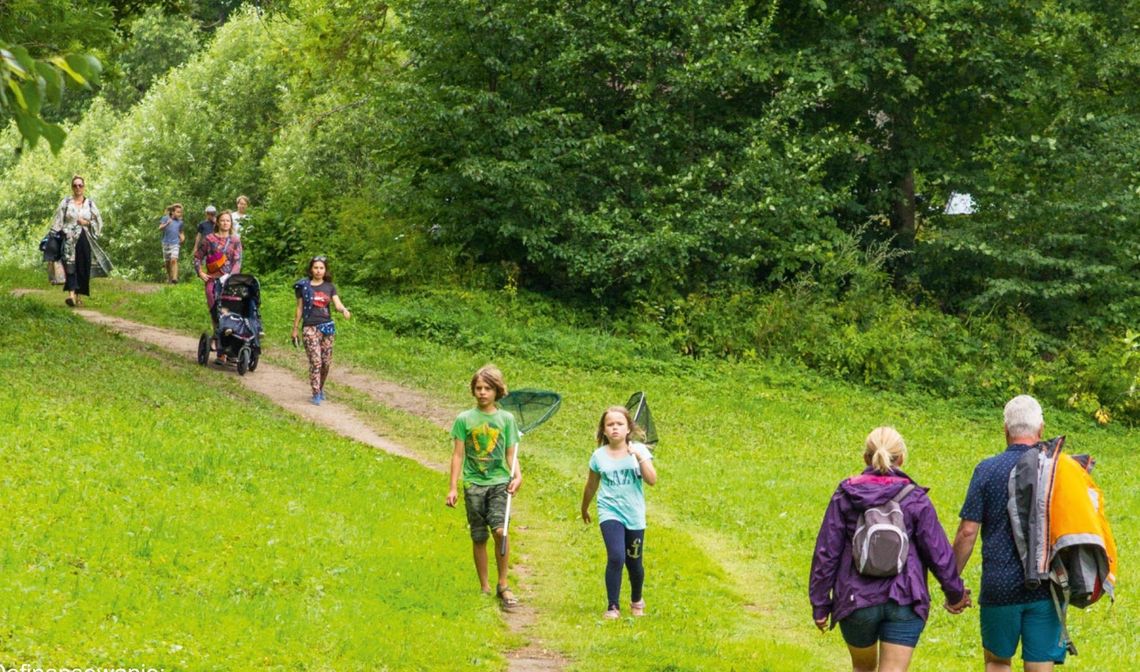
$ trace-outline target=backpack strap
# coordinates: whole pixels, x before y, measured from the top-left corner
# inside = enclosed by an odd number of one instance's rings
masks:
[[[902,500],[912,491],[917,487],[914,483],[910,483],[903,488],[900,492],[893,497],[890,501],[897,503],[901,503]]]
[[[1065,648],[1070,655],[1077,655],[1077,649],[1070,636],[1067,627],[1067,609],[1069,597],[1067,581],[1061,588],[1062,597],[1058,597],[1058,585],[1054,582],[1050,582],[1050,590],[1052,601],[1061,625],[1061,633],[1059,645]]]

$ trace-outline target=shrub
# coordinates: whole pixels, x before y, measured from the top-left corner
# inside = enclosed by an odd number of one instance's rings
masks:
[[[69,181],[72,175],[81,174],[86,178],[89,194],[102,211],[108,231],[114,230],[115,222],[108,210],[99,167],[99,159],[107,137],[112,135],[119,118],[106,104],[96,99],[80,122],[72,127],[59,154],[52,154],[46,143],[39,143],[35,149],[25,149],[7,170],[0,173],[0,230],[7,234],[0,239],[0,262],[24,264],[39,261],[38,242],[46,232],[60,200],[69,194]]]
[[[108,177],[101,191],[105,210],[116,225],[108,230],[109,252],[124,264],[151,276],[159,273],[162,259],[156,254],[158,235],[154,224],[167,204],[180,200],[190,213],[200,213],[207,203],[224,204],[233,202],[238,194],[249,194],[256,203],[263,190],[260,160],[273,140],[280,85],[287,73],[286,63],[278,58],[277,41],[288,39],[289,25],[273,22],[274,37],[268,36],[266,24],[250,10],[238,15],[218,31],[211,46],[149,91],[144,101],[130,111],[109,141],[100,171]]]

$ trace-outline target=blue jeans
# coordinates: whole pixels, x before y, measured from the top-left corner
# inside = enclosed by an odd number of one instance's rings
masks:
[[[866,648],[880,641],[912,648],[916,647],[926,622],[916,614],[912,607],[899,605],[892,600],[887,603],[858,609],[838,623],[847,645],[857,648]]]

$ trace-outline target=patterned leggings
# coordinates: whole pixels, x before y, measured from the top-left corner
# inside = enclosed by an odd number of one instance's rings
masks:
[[[302,330],[302,338],[309,361],[309,378],[313,395],[318,394],[323,388],[324,380],[328,374],[332,359],[332,353],[335,335],[326,335],[321,333],[316,326],[304,326]]]

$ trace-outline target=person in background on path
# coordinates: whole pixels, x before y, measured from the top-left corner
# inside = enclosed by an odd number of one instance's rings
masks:
[[[166,214],[162,217],[158,228],[162,233],[162,248],[164,263],[167,274],[167,282],[175,285],[178,281],[178,263],[181,245],[185,239],[183,231],[183,205],[176,203],[167,207]]]
[[[596,493],[599,525],[607,553],[605,576],[608,604],[602,618],[620,619],[620,594],[623,564],[628,573],[631,587],[631,616],[644,616],[646,605],[642,595],[645,572],[643,562],[646,512],[643,482],[656,485],[657,475],[649,448],[630,438],[642,438],[640,429],[634,424],[628,410],[621,406],[611,406],[602,414],[595,436],[597,446],[589,461],[589,470],[581,505],[581,517],[588,525],[591,521],[589,507]]]
[[[240,237],[232,233],[232,220],[230,211],[224,211],[218,215],[217,227],[214,232],[205,236],[195,250],[193,261],[196,274],[204,281],[207,307],[215,330],[217,326],[213,310],[217,290],[215,280],[225,275],[240,273],[243,253]],[[215,362],[219,365],[225,365],[226,357],[222,354]]]
[[[445,502],[448,507],[455,507],[458,500],[458,482],[462,472],[465,506],[473,547],[473,558],[481,589],[484,594],[490,594],[487,549],[488,536],[493,536],[496,549],[502,548],[507,496],[516,494],[522,482],[521,470],[515,461],[520,434],[513,414],[497,407],[497,402],[508,393],[501,370],[489,363],[476,371],[470,382],[470,390],[476,401],[476,407],[459,414],[452,426],[453,451],[450,466],[449,489]],[[503,609],[511,610],[519,603],[508,583],[509,549],[504,553],[494,552],[497,563],[497,581],[496,594]]]
[[[63,199],[55,212],[51,231],[62,231],[64,235],[63,254],[66,276],[66,280],[63,289],[69,293],[65,301],[68,306],[80,305],[79,295],[90,296],[90,283],[92,259],[92,251],[91,242],[99,236],[103,225],[100,213],[93,200],[85,196],[85,180],[82,176],[76,175],[71,178],[71,196]]]
[[[1016,547],[1008,509],[1010,473],[1025,452],[1034,448],[1041,441],[1044,424],[1042,408],[1032,396],[1020,395],[1010,400],[1003,409],[1006,451],[981,461],[974,470],[960,514],[960,523],[953,545],[958,571],[962,571],[968,562],[980,532],[982,543],[981,591],[979,596],[981,636],[986,672],[1007,672],[1020,642],[1025,672],[1052,672],[1055,663],[1063,663],[1067,652],[1062,636],[1062,624],[1052,600],[1048,580],[1035,589],[1025,587],[1024,567]]]
[[[907,455],[902,436],[892,427],[878,427],[867,436],[862,457],[866,467],[860,475],[843,480],[831,498],[819,532],[812,561],[809,590],[815,625],[823,632],[838,623],[849,652],[854,672],[905,672],[929,615],[930,595],[927,586],[927,571],[934,573],[946,598],[945,609],[957,615],[970,605],[969,591],[963,585],[949,542],[926,491],[901,470]],[[886,505],[893,500],[899,502],[908,542],[904,563],[897,575],[872,577],[859,572],[854,561],[853,546],[860,515],[869,508]]]
[[[335,338],[335,324],[331,317],[330,305],[334,306],[346,319],[350,319],[351,313],[343,304],[332,281],[332,275],[325,256],[315,256],[309,262],[308,277],[297,281],[294,285],[297,302],[292,331],[293,344],[297,343],[299,330],[309,361],[309,377],[312,394],[311,403],[318,406],[325,398],[324,387],[331,365],[333,345]]]
[[[216,207],[212,205],[208,205],[205,209],[205,219],[197,225],[197,231],[192,250],[197,250],[202,239],[206,236],[214,232],[217,218],[217,211]]]
[[[247,210],[250,204],[249,198],[243,194],[236,198],[236,211],[232,212],[234,227],[234,232],[240,235],[242,227],[246,224],[245,220],[248,216]]]

